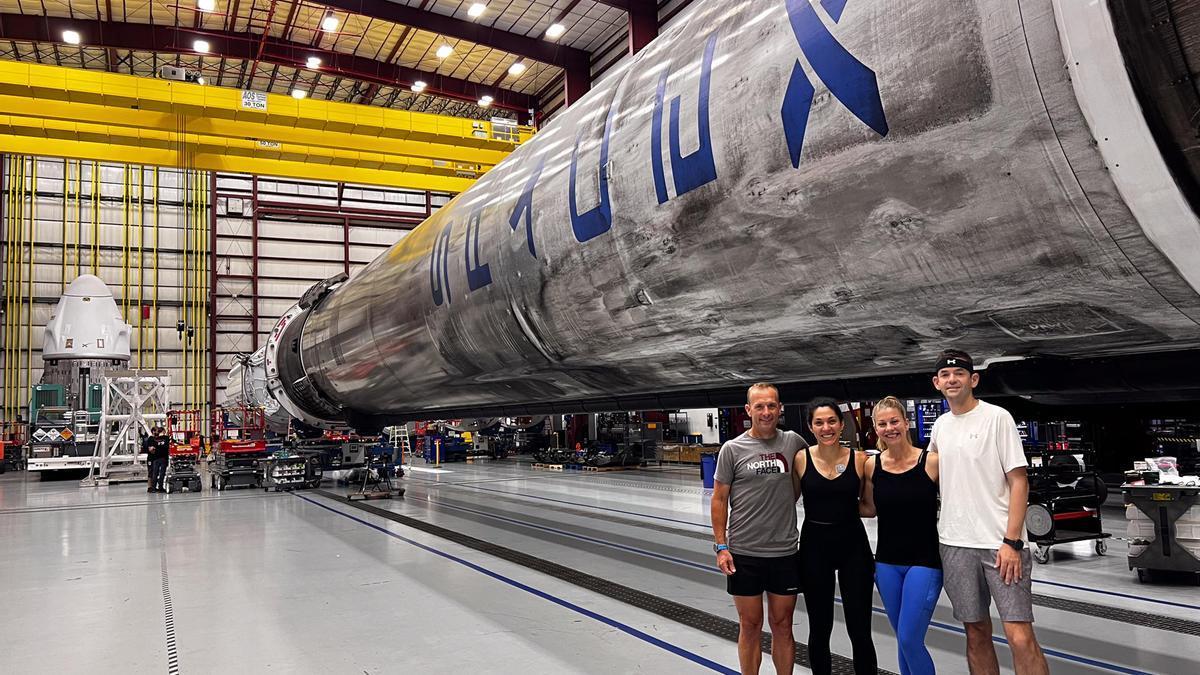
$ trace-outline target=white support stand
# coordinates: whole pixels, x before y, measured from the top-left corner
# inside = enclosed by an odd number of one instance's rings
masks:
[[[169,406],[169,377],[166,370],[116,370],[106,372],[103,377],[102,410],[99,433],[93,464],[88,476],[80,484],[85,487],[95,487],[119,482],[146,481],[148,474],[146,463],[140,456],[141,451],[139,430],[149,435],[150,426],[165,423]]]

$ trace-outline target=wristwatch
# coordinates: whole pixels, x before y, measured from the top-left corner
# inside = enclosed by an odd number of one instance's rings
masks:
[[[1018,552],[1023,550],[1025,543],[1022,539],[1015,539],[1003,538],[1002,540],[1004,544],[1008,545]]]
[[[725,551],[729,550],[729,546],[726,544],[714,544],[713,549],[715,553],[720,553],[721,551]]]

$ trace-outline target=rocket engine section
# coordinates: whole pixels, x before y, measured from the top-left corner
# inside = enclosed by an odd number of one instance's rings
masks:
[[[802,383],[919,373],[949,344],[968,350],[982,362],[1178,353],[1194,360],[1200,339],[1200,224],[1191,206],[1197,183],[1169,159],[1182,147],[1152,124],[1171,102],[1139,94],[1110,4],[1059,0],[867,1],[858,0],[698,0],[690,19],[666,32],[466,191],[348,281],[335,279],[316,287],[276,325],[264,355],[269,389],[289,412],[307,421],[370,418],[380,420],[489,416],[562,407],[640,409],[633,401],[682,401],[696,392],[760,380]],[[1010,390],[1035,395],[1072,383],[1040,377]]]
[[[64,404],[68,410],[86,410],[99,404],[88,397],[92,383],[97,383],[105,370],[127,368],[130,357],[130,325],[124,322],[111,291],[101,279],[92,275],[82,275],[71,282],[53,311],[44,332],[42,357],[43,369],[41,385],[60,385],[64,391]]]
[[[231,423],[238,425],[242,424],[238,411],[240,404],[250,408],[262,407],[267,428],[277,433],[284,433],[288,430],[290,415],[268,391],[265,363],[265,350],[261,348],[252,354],[238,359],[228,372],[223,404],[231,418]]]

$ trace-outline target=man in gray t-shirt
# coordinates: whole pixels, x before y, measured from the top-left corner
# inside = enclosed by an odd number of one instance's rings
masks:
[[[722,445],[718,458],[711,508],[718,568],[727,575],[727,590],[734,598],[741,628],[737,645],[742,673],[757,673],[761,660],[761,633],[763,618],[763,596],[765,592],[768,618],[772,634],[772,657],[777,673],[793,673],[794,647],[792,620],[799,586],[796,494],[792,480],[793,463],[798,450],[806,445],[797,433],[776,429],[782,409],[776,386],[759,382],[748,389],[746,410],[753,422],[750,430]]]

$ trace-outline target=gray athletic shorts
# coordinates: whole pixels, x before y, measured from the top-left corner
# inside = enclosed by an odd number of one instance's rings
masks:
[[[1021,552],[1021,580],[1011,584],[1004,584],[995,565],[997,550],[956,547],[942,544],[940,548],[943,570],[944,589],[952,604],[954,617],[962,623],[974,623],[990,618],[989,605],[994,598],[1001,620],[1007,622],[1033,622],[1031,581],[1032,559],[1028,547]]]

